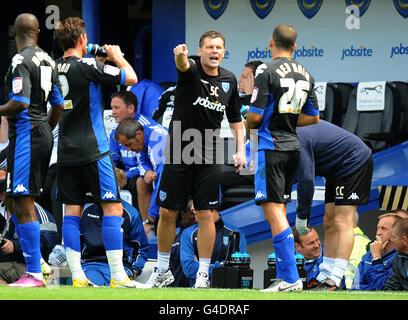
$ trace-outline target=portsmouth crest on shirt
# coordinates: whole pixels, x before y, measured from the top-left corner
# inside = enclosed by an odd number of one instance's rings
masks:
[[[230,88],[230,84],[227,82],[222,82],[222,88],[225,93],[226,93],[228,92]]]
[[[229,237],[227,236],[223,236],[223,244],[226,246],[228,246],[229,241]]]
[[[159,192],[159,197],[160,201],[163,201],[161,202],[165,201],[166,197],[167,197],[167,193],[161,190]]]

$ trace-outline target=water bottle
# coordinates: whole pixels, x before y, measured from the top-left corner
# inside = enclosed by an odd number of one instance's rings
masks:
[[[87,50],[88,54],[90,54],[96,56],[103,57],[107,57],[107,53],[104,47],[97,44],[95,44],[89,43],[87,46]],[[122,56],[124,55],[122,52]]]
[[[304,257],[300,253],[296,253],[295,257],[296,261],[296,264],[300,280],[302,280],[303,284],[306,284],[307,278],[307,273],[304,268]]]
[[[246,253],[235,252],[235,253],[231,255],[231,258],[230,265],[235,268],[238,269],[239,277],[239,287],[245,289],[252,289],[253,287],[253,270],[250,269],[250,254]]]
[[[240,112],[243,118],[246,119],[247,114],[249,110],[249,106],[247,105],[243,105],[240,110]]]
[[[100,46],[96,44],[89,43],[87,46],[87,50],[88,54],[90,54],[96,56],[103,57],[107,57],[107,53],[104,47]]]
[[[253,288],[253,271],[250,267],[250,255],[247,253],[243,253],[239,252],[240,232],[234,231],[229,234],[229,239],[225,262],[218,268],[212,268],[211,285],[214,288]]]
[[[267,270],[264,270],[264,288],[268,288],[276,279],[276,257],[275,253],[273,253],[268,256],[267,265],[268,266]]]

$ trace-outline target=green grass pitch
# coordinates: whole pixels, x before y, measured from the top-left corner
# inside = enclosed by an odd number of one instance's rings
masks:
[[[281,293],[264,293],[256,289],[251,290],[229,289],[201,289],[179,288],[125,289],[119,288],[113,289],[105,287],[91,288],[76,288],[60,285],[62,286],[50,286],[46,288],[11,288],[3,286],[0,287],[0,294],[1,300],[225,300],[229,301],[234,300],[240,301],[253,300],[408,300],[408,292],[360,292],[346,291],[324,292],[314,292],[308,291]]]

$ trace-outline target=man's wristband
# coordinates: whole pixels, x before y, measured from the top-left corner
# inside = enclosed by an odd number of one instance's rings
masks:
[[[382,258],[380,257],[378,257],[372,260],[372,265],[381,264],[382,262]]]

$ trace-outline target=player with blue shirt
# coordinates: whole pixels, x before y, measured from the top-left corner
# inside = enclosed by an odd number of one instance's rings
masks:
[[[256,70],[253,93],[251,98],[249,111],[246,118],[247,129],[257,129],[258,149],[255,159],[255,203],[262,206],[265,218],[271,227],[275,252],[277,259],[277,278],[265,292],[289,291],[302,290],[302,282],[299,277],[293,252],[294,244],[292,231],[286,218],[286,205],[289,201],[295,173],[299,161],[300,149],[298,138],[296,132],[296,127],[316,123],[319,119],[319,114],[316,95],[314,91],[314,80],[304,66],[292,59],[292,54],[296,47],[297,31],[291,25],[279,25],[275,29],[270,40],[270,48],[273,59],[270,63],[260,65]],[[254,136],[253,130],[248,134]]]

